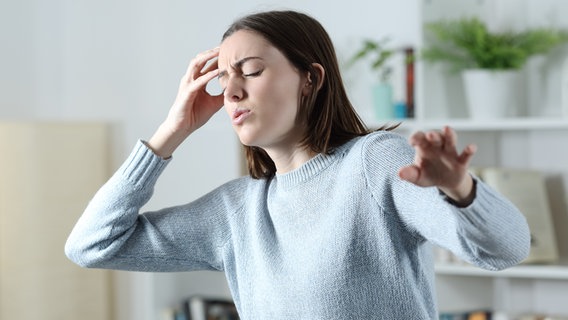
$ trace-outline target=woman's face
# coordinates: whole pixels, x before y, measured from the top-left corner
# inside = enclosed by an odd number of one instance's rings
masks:
[[[296,116],[301,95],[307,81],[307,76],[300,73],[288,60],[283,54],[260,35],[252,31],[240,30],[228,37],[222,42],[218,59],[220,85],[224,91],[224,106],[232,120],[232,124],[243,145],[260,147],[265,149],[296,147],[304,133],[296,124]]]

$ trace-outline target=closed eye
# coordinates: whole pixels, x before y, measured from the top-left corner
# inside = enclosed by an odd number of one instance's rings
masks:
[[[262,72],[264,70],[259,70],[259,71],[251,73],[243,74],[244,77],[254,77],[259,76]]]

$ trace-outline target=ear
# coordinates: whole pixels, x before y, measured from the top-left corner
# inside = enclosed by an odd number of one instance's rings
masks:
[[[314,77],[309,71],[307,74],[307,78],[306,83],[303,90],[303,94],[306,95],[312,90],[313,82],[314,79],[317,79],[316,90],[316,91],[320,89],[323,83],[325,75],[325,70],[321,64],[317,63],[312,63],[312,64],[313,69],[316,74],[317,73]]]

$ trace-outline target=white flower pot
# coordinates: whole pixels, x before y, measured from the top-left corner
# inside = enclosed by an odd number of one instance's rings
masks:
[[[522,92],[520,84],[520,75],[518,71],[500,70],[501,71],[478,69],[480,70],[465,70],[462,74],[464,85],[465,95],[470,117],[476,119],[489,119],[511,117],[516,116],[520,101],[519,97]]]

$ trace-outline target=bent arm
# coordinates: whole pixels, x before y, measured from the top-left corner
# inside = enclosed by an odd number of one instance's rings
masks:
[[[150,198],[153,192],[153,186],[161,173],[169,161],[158,158],[139,141],[128,158],[117,171],[97,192],[74,227],[65,245],[65,252],[69,259],[81,266],[88,267],[105,267],[105,261],[116,255],[132,235],[139,223],[139,210]]]
[[[139,140],[129,157],[107,183],[103,185],[90,202],[69,236],[65,246],[65,252],[69,259],[83,267],[159,272],[164,271],[179,271],[201,269],[216,269],[220,264],[214,236],[223,239],[215,230],[219,230],[222,223],[214,220],[215,215],[205,212],[198,214],[205,206],[199,206],[192,204],[164,209],[160,211],[139,214],[141,208],[152,196],[154,186],[158,178],[169,162],[157,156]]]

